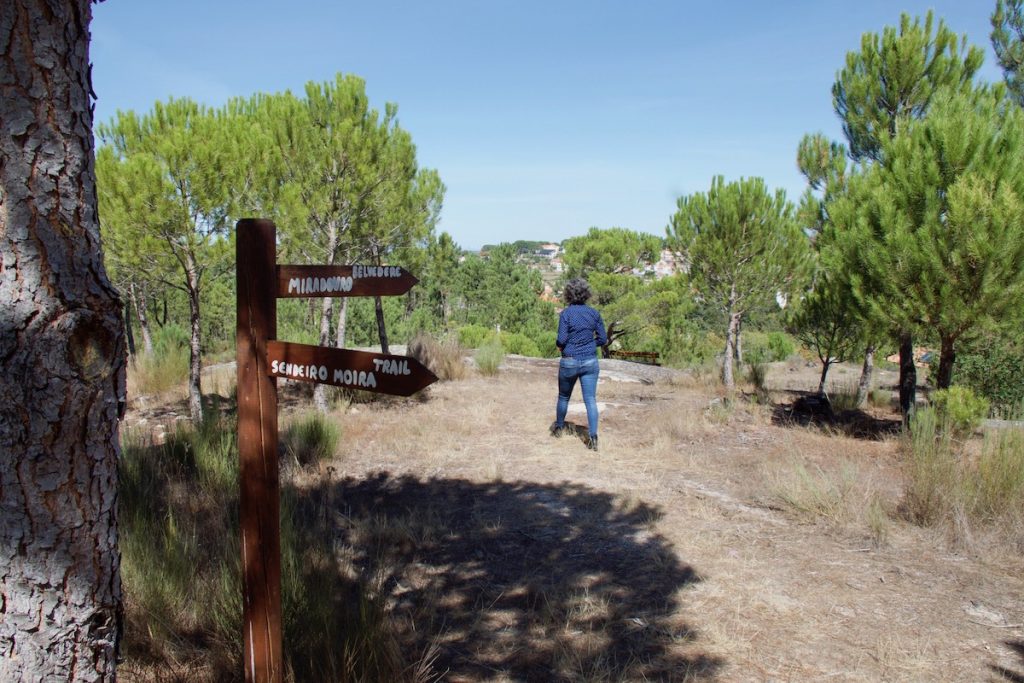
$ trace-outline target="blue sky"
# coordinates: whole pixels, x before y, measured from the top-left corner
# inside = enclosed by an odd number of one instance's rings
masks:
[[[374,107],[397,102],[400,124],[412,133],[421,166],[437,168],[448,189],[440,226],[466,248],[515,239],[563,239],[596,227],[620,226],[662,235],[679,195],[708,189],[712,176],[760,176],[796,201],[805,186],[793,159],[801,135],[819,130],[839,140],[842,132],[832,109],[830,88],[847,52],[858,48],[861,34],[897,24],[901,10],[922,17],[929,7],[986,52],[983,80],[1001,79],[988,38],[994,0],[903,1],[875,0],[768,2],[567,1],[419,2],[152,2],[112,0],[94,6],[92,53],[97,122],[107,122],[118,109],[149,110],[155,101],[182,95],[212,105],[260,91],[301,90],[306,81],[325,81],[342,71],[364,77]]]

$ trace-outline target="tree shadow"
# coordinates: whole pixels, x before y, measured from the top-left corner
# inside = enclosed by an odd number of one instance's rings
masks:
[[[1024,668],[1020,671],[1015,671],[998,665],[990,664],[990,669],[1001,676],[1001,677],[1014,683],[1024,683]],[[1024,640],[1017,640],[1015,641],[1005,641],[1005,645],[1015,652],[1019,656],[1022,661],[1022,666],[1024,666]]]
[[[815,392],[791,390],[785,392],[792,400],[772,404],[772,424],[784,427],[800,426],[804,427],[813,426],[832,429],[852,438],[871,440],[881,440],[899,434],[902,429],[901,419],[879,418],[861,409],[834,410],[827,398],[821,396]]]
[[[594,680],[712,680],[723,662],[696,651],[697,631],[678,616],[682,591],[700,580],[692,568],[681,561],[653,525],[663,514],[658,507],[572,483],[476,482],[463,479],[398,476],[383,472],[366,479],[349,478],[291,490],[297,514],[327,516],[342,560],[377,592],[397,626],[400,647],[420,661],[431,660],[434,674],[446,680],[480,680],[498,677],[531,681]]]

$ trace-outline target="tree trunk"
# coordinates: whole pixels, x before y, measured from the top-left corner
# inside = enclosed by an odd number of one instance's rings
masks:
[[[900,360],[899,395],[901,414],[905,425],[909,423],[916,399],[916,367],[914,363],[912,334],[908,333],[901,333],[899,352]]]
[[[341,297],[337,325],[337,330],[335,340],[336,348],[344,348],[346,340],[347,330],[347,319],[348,297]]]
[[[118,418],[125,401],[125,335],[121,301],[105,274],[97,219],[88,52],[90,1],[6,0],[0,4],[0,254],[0,355],[5,379],[0,388],[0,681],[113,681],[122,615],[117,527]]]
[[[143,340],[143,346],[144,352],[151,355],[153,352],[153,343],[152,336],[148,319],[148,298],[144,289],[140,292],[136,293],[134,285],[130,291]]]
[[[132,328],[130,304],[126,302],[123,311],[128,355],[133,358],[136,354],[136,350],[134,337]]]
[[[735,356],[737,363],[741,366],[743,362],[742,333],[742,322],[741,320],[737,327],[736,333]]]
[[[940,359],[936,384],[937,389],[947,389],[951,384],[952,374],[955,358],[954,341],[945,337],[941,342]]]
[[[382,297],[375,295],[375,311],[379,337],[382,353],[386,354],[390,354],[387,334],[386,332],[384,316],[382,305]]]
[[[825,386],[828,372],[832,363],[832,359],[822,361],[822,370],[820,376],[819,384],[817,392],[819,396],[825,395]]]
[[[192,423],[198,425],[202,420],[201,365],[201,334],[200,299],[198,267],[194,257],[191,253],[186,253],[186,269],[190,315],[190,358],[188,388],[188,406]]]
[[[857,408],[862,408],[866,406],[872,382],[873,372],[873,362],[875,350],[875,346],[872,344],[866,347],[862,369],[862,371],[858,385],[856,404]]]
[[[333,309],[333,297],[324,297],[321,314],[319,338],[319,346],[330,346],[330,326]],[[328,397],[328,385],[317,383],[314,388],[313,394],[314,404],[317,411],[323,414],[328,413],[330,408]]]
[[[730,313],[727,333],[725,353],[722,375],[724,386],[731,390],[735,385],[733,373],[733,361],[735,352],[736,342],[742,314],[736,313]]]
[[[330,346],[331,319],[333,312],[334,301],[332,297],[324,297],[322,302],[320,318],[319,346]],[[338,223],[332,220],[328,222],[327,266],[335,264],[338,239]],[[324,415],[329,411],[328,390],[327,385],[317,383],[314,388],[313,395],[315,408]]]

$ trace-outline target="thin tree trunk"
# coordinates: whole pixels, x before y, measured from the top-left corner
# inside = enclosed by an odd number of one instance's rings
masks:
[[[153,352],[153,345],[152,336],[148,320],[148,302],[145,290],[136,293],[135,285],[131,285],[129,292],[139,324],[141,334],[143,338],[143,349],[145,353],[151,355]]]
[[[822,369],[817,392],[819,396],[825,395],[825,386],[828,372],[832,363],[831,359],[822,361]]]
[[[952,375],[955,359],[954,343],[952,339],[943,338],[941,342],[940,359],[936,384],[938,389],[946,389],[951,385]]]
[[[332,297],[324,297],[322,302],[320,319],[319,346],[330,346],[331,320],[334,302]],[[336,221],[329,221],[328,226],[327,265],[331,265],[335,263],[338,238],[338,226]],[[324,415],[329,411],[328,390],[327,385],[317,383],[314,388],[313,395],[315,408]]]
[[[901,413],[904,424],[909,424],[916,399],[916,368],[913,356],[913,342],[911,333],[901,333],[899,350],[900,362],[899,395]]]
[[[188,388],[188,405],[191,419],[194,424],[199,424],[202,420],[201,365],[201,334],[200,301],[198,267],[192,254],[186,252],[186,265],[190,314],[190,358]]]
[[[122,618],[117,523],[118,416],[124,405],[125,337],[122,303],[105,273],[97,217],[88,48],[91,13],[89,0],[5,0],[0,7],[0,158],[0,348],[5,380],[0,387],[0,681],[113,681]]]
[[[134,357],[136,354],[135,342],[132,328],[130,303],[126,302],[124,306],[124,325],[125,329],[128,353],[129,357]]]
[[[866,406],[872,382],[874,362],[875,346],[871,343],[865,350],[862,372],[859,380],[856,401],[857,408],[862,408]]]
[[[738,313],[730,313],[727,334],[725,354],[723,365],[723,382],[726,388],[733,389],[735,385],[733,373],[733,362],[737,335],[742,315]]]
[[[742,333],[742,320],[738,324],[736,332],[736,343],[735,347],[736,353],[736,360],[738,365],[742,366],[743,362]]]
[[[349,301],[347,297],[341,297],[337,325],[337,330],[335,340],[336,348],[344,348],[346,340],[347,330],[347,310]]]
[[[390,354],[382,304],[382,297],[375,295],[375,311],[379,337],[382,353],[386,354]]]

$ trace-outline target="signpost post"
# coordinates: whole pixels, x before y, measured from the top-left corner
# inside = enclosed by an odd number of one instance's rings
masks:
[[[281,377],[409,397],[438,378],[414,358],[276,341],[276,299],[289,297],[403,295],[418,281],[400,266],[276,265],[276,227],[270,220],[244,219],[237,223],[236,243],[237,305],[236,341],[238,414],[238,444],[240,463],[240,524],[242,537],[244,676],[248,683],[280,683],[283,675],[280,570],[280,507],[276,377]]]

